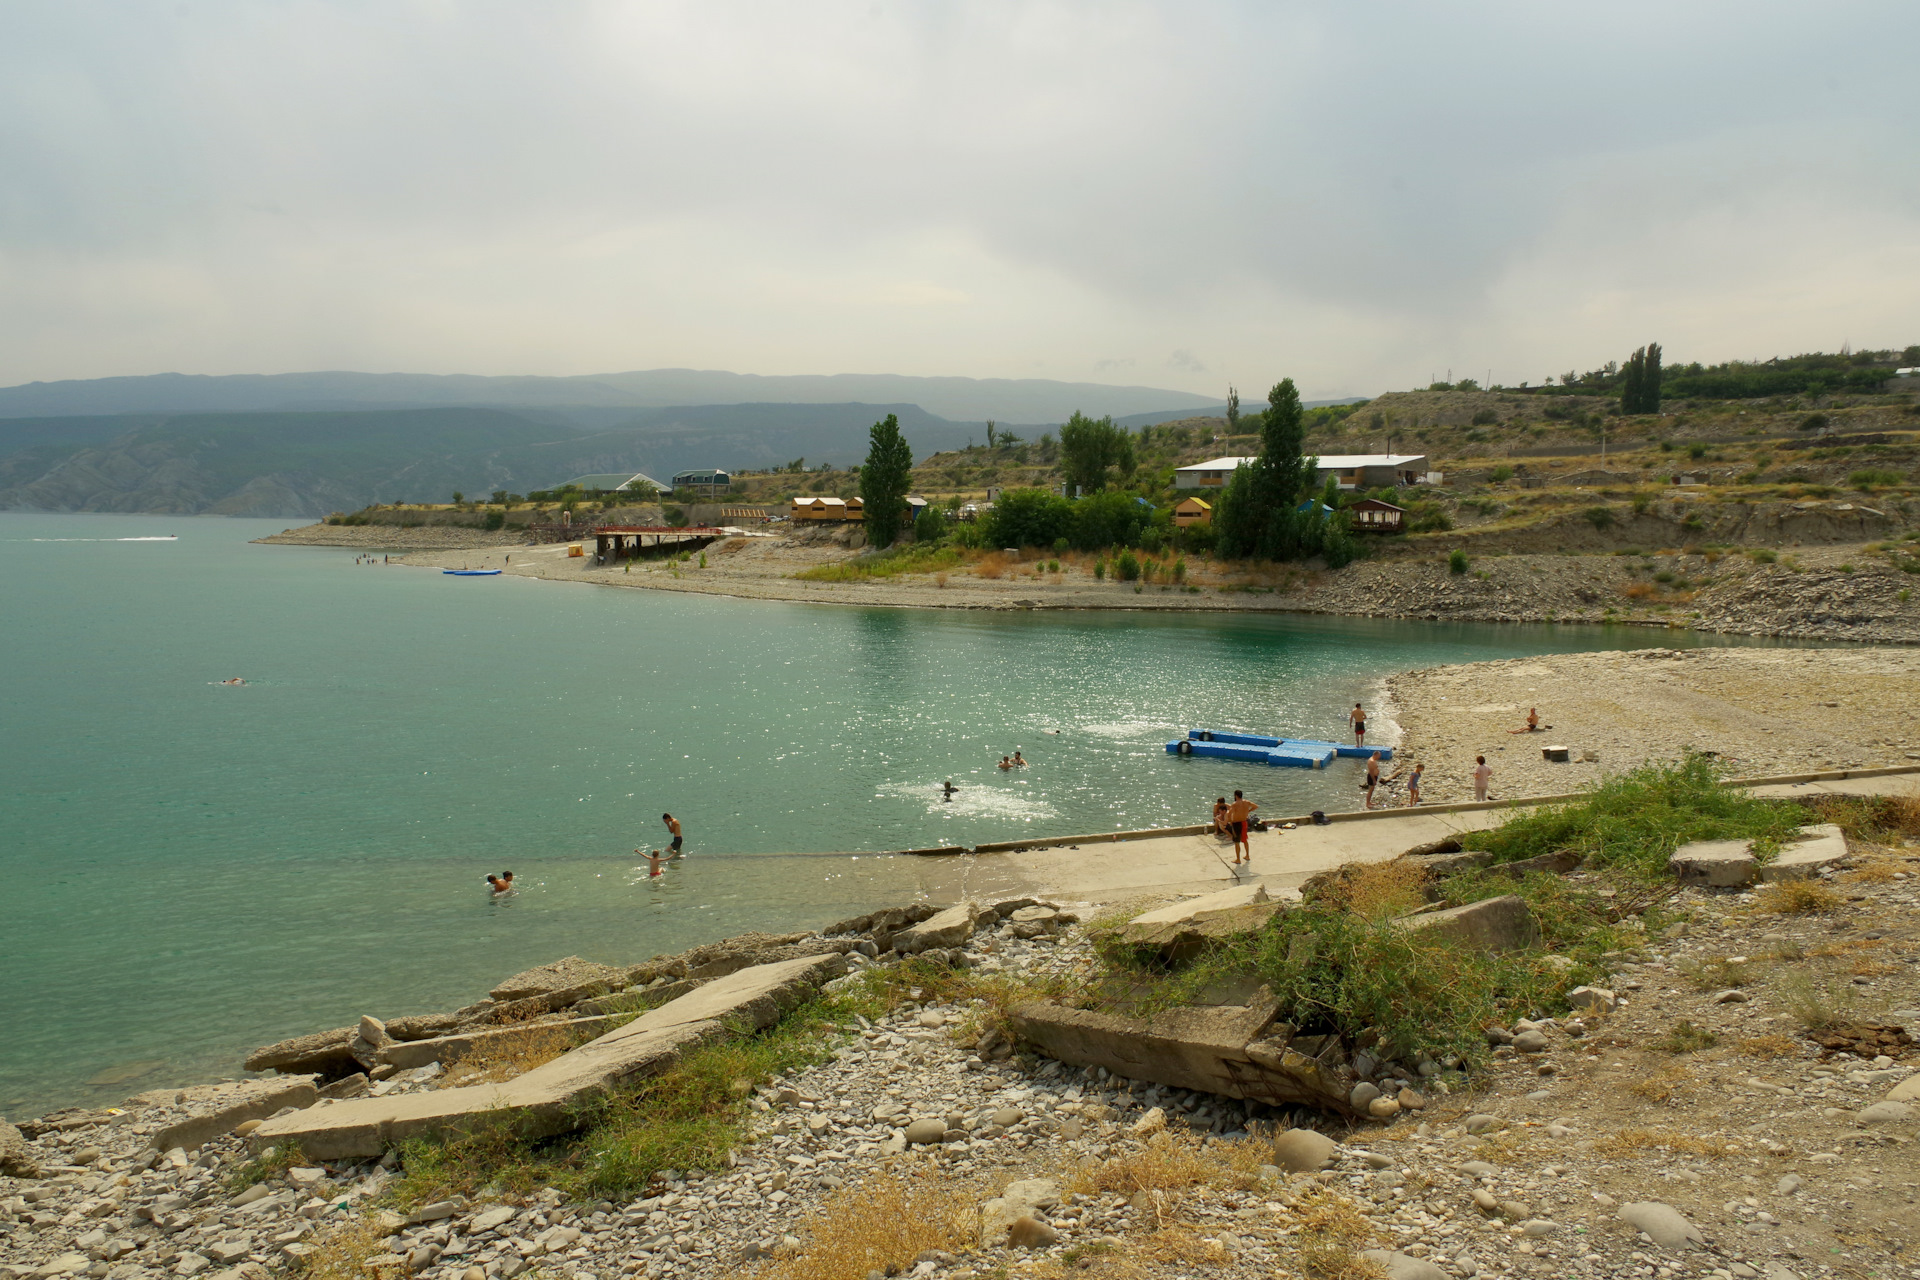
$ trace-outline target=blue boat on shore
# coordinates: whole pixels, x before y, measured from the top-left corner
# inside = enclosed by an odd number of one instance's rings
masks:
[[[498,576],[503,570],[497,569],[443,569],[443,574],[453,576]]]
[[[1168,754],[1235,760],[1278,767],[1323,768],[1337,758],[1366,758],[1377,752],[1384,761],[1393,759],[1393,749],[1382,746],[1347,746],[1324,741],[1292,739],[1197,729],[1188,731],[1187,736],[1166,743]]]

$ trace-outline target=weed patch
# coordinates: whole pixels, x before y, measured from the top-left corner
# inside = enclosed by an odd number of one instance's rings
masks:
[[[1771,883],[1763,886],[1755,896],[1755,909],[1764,913],[1785,915],[1824,914],[1838,909],[1845,903],[1842,896],[1819,882],[1811,880],[1792,880]]]
[[[1817,981],[1809,974],[1797,971],[1784,975],[1776,986],[1777,997],[1787,1012],[1807,1030],[1818,1031],[1846,1025],[1854,1021],[1854,997],[1845,988]]]
[[[863,1280],[872,1273],[900,1276],[912,1268],[915,1256],[925,1250],[962,1251],[972,1244],[979,1229],[977,1201],[969,1188],[946,1180],[931,1162],[919,1162],[872,1175],[857,1186],[840,1189],[800,1229],[804,1242],[796,1253],[781,1258],[756,1274],[766,1280]]]
[[[1664,1036],[1651,1042],[1649,1047],[1677,1056],[1709,1049],[1719,1043],[1717,1035],[1684,1019],[1675,1023]]]
[[[1742,1039],[1737,1046],[1737,1051],[1745,1056],[1764,1059],[1772,1059],[1798,1055],[1798,1046],[1791,1038],[1783,1035],[1774,1034]]]
[[[963,553],[950,546],[910,544],[855,558],[813,566],[793,575],[800,580],[824,582],[852,582],[882,580],[910,573],[928,573],[947,570],[961,563]]]
[[[371,1217],[360,1217],[325,1230],[311,1241],[312,1251],[304,1256],[293,1272],[304,1280],[380,1280],[380,1272],[367,1265],[367,1260],[386,1252],[386,1236]]]

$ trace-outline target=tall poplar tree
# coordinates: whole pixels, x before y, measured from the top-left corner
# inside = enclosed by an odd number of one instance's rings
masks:
[[[864,508],[864,520],[869,546],[887,547],[896,539],[906,521],[907,505],[905,500],[910,489],[912,461],[911,449],[899,430],[897,415],[890,414],[871,428],[869,453],[860,473],[859,492]]]

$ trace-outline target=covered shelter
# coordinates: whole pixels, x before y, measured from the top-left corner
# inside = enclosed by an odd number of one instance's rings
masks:
[[[1314,460],[1320,483],[1332,476],[1342,490],[1389,487],[1408,487],[1420,482],[1426,476],[1427,455],[1396,455],[1390,454],[1324,455]]]
[[[1211,524],[1213,516],[1213,506],[1199,497],[1187,497],[1172,508],[1171,516],[1174,527],[1181,528]]]
[[[1377,499],[1369,498],[1349,505],[1346,509],[1351,515],[1352,527],[1355,531],[1381,533],[1399,533],[1404,531],[1406,512],[1404,508]]]
[[[1226,456],[1182,467],[1176,468],[1174,475],[1174,488],[1179,489],[1203,489],[1224,487],[1238,467],[1251,465],[1258,459],[1250,456]]]

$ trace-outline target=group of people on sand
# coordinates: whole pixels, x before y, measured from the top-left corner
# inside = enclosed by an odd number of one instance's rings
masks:
[[[390,563],[390,555],[381,555],[377,560],[372,553],[366,553],[356,558],[356,565],[380,565]]]
[[[1397,771],[1383,780],[1380,771],[1381,753],[1376,751],[1369,756],[1362,788],[1366,793],[1365,808],[1374,809],[1375,791],[1383,785],[1390,789],[1399,782],[1401,774]],[[1487,801],[1492,771],[1484,755],[1477,755],[1472,775],[1475,802]],[[1416,806],[1422,804],[1421,789],[1425,763],[1415,763],[1406,781],[1409,805]],[[1542,724],[1537,707],[1530,707],[1524,725],[1507,731],[1511,734],[1533,733],[1554,727]],[[1364,746],[1365,716],[1362,704],[1356,703],[1349,715],[1354,732],[1356,746]]]

